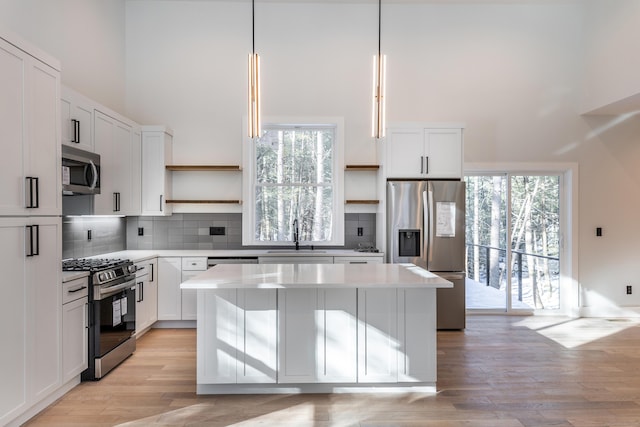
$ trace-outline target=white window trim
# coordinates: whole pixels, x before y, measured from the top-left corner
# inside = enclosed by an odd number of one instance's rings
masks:
[[[333,199],[335,218],[333,223],[332,240],[325,242],[300,242],[304,245],[309,244],[316,246],[344,246],[344,117],[322,116],[300,117],[281,116],[262,117],[263,128],[269,125],[335,125],[334,178],[335,179]],[[255,178],[254,155],[254,145],[247,134],[247,120],[246,115],[243,119],[242,133],[243,137],[243,155],[242,226],[243,246],[291,246],[293,242],[268,242],[255,240],[255,208],[253,183]]]

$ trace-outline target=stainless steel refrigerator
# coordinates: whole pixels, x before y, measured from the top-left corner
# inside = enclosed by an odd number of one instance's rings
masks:
[[[466,320],[465,309],[465,182],[457,181],[416,180],[388,180],[387,185],[387,245],[388,263],[413,263],[453,282],[454,288],[437,289],[437,329],[464,329]]]

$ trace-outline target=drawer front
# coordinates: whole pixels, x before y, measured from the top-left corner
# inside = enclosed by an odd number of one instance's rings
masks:
[[[88,296],[88,278],[87,277],[78,279],[66,282],[63,282],[62,291],[63,292],[62,299],[63,304]]]
[[[343,257],[334,257],[334,264],[362,264],[379,263],[383,263],[383,256],[377,257],[361,257],[353,256],[355,257],[348,256]]]
[[[138,281],[145,276],[148,276],[150,271],[150,264],[146,262],[141,263],[135,264],[136,268],[136,278]],[[142,280],[146,280],[148,279],[144,279]]]
[[[207,270],[207,257],[182,257],[182,271],[203,271]]]

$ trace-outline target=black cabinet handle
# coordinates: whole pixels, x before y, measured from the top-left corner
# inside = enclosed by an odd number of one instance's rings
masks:
[[[153,282],[154,280],[154,264],[149,264],[150,268],[151,268],[150,277],[150,281]]]
[[[34,254],[33,253],[33,229],[31,225],[27,225],[25,231],[28,232],[27,241],[28,247],[26,251],[26,256],[31,258]]]
[[[135,301],[138,302],[142,302],[144,299],[143,291],[144,287],[143,282],[139,282],[137,283],[139,291],[138,294],[138,299]]]
[[[429,156],[425,156],[426,175],[427,174],[429,174]]]
[[[74,131],[73,138],[71,142],[76,143],[80,143],[80,121],[75,119],[71,119],[73,125]]]
[[[25,207],[30,209],[39,207],[39,177],[25,177],[27,188],[28,186],[28,203]]]
[[[420,159],[421,167],[421,172],[419,173],[423,174],[424,172],[424,156],[421,156],[421,161]]]
[[[81,287],[74,289],[72,289],[68,290],[68,293],[75,293],[87,288],[87,286],[81,286]]]
[[[32,229],[35,230],[35,239],[34,237],[35,243],[35,250],[33,251],[33,255],[40,255],[39,250],[39,225],[34,225],[33,224]]]
[[[114,192],[113,194],[114,208],[114,212],[119,212],[120,210],[120,193],[118,192]]]
[[[164,211],[163,210],[163,195],[160,195],[160,212]]]
[[[27,225],[26,228],[28,231],[28,236],[27,240],[28,242],[28,250],[25,255],[28,257],[39,255],[39,225]]]

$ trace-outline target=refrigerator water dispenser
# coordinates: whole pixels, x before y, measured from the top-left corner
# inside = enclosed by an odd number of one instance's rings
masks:
[[[418,229],[405,229],[403,230],[399,230],[398,256],[403,257],[420,257],[420,245],[421,247],[420,230]]]

